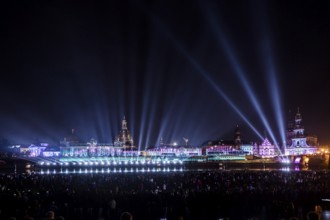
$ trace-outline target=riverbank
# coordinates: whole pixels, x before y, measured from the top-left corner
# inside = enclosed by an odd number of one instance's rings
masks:
[[[308,164],[284,163],[279,162],[273,159],[264,159],[242,160],[205,161],[195,161],[172,163],[164,163],[162,162],[153,164],[141,163],[127,163],[107,164],[95,163],[91,165],[86,163],[81,165],[77,164],[73,165],[72,164],[54,165],[51,164],[40,166],[37,161],[41,159],[31,158],[35,160],[33,161],[29,158],[21,158],[15,157],[1,158],[0,172],[12,173],[13,172],[37,171],[41,169],[46,169],[50,168],[54,169],[91,168],[130,168],[139,169],[146,168],[146,170],[154,168],[158,169],[175,167],[185,171],[192,170],[325,170],[329,169],[329,161],[320,156],[309,156]]]

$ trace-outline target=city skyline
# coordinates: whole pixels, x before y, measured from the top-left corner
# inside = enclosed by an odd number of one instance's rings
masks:
[[[235,128],[229,135],[220,137],[215,137],[211,139],[207,139],[200,143],[192,145],[189,141],[189,138],[184,137],[176,139],[168,140],[164,140],[164,138],[160,137],[157,143],[151,143],[144,146],[137,146],[136,143],[140,143],[138,139],[135,143],[133,135],[131,136],[129,127],[125,116],[123,116],[120,128],[112,141],[108,142],[102,140],[98,140],[93,137],[89,138],[79,136],[79,132],[77,133],[76,129],[72,127],[71,132],[66,132],[65,136],[61,137],[55,142],[49,143],[52,145],[61,145],[67,142],[75,145],[78,144],[85,144],[91,142],[99,143],[104,144],[110,144],[116,146],[118,146],[127,141],[128,145],[137,147],[138,150],[145,149],[151,147],[155,147],[160,145],[177,146],[188,146],[197,147],[201,146],[210,141],[235,141],[237,133],[238,132],[241,139],[241,129],[238,124],[233,127]],[[288,132],[291,133],[297,116],[302,119],[301,114],[299,108],[298,108],[296,113],[290,114],[290,119],[288,119],[285,134],[286,132],[286,144],[273,142],[271,143],[280,148],[284,148],[290,146],[291,144],[287,142]],[[270,138],[265,131],[262,139],[257,140],[255,139],[248,138],[240,140],[245,144],[260,144],[266,140]],[[19,143],[14,140],[11,142],[5,138],[2,141],[9,144],[42,144],[47,137],[40,138],[42,139],[37,138],[29,143]],[[302,136],[307,136],[318,137],[314,134],[303,132]],[[305,129],[303,122],[301,125],[304,131]],[[127,140],[121,139],[123,138],[127,138]],[[245,130],[243,133],[243,138],[244,134]]]
[[[330,69],[330,58],[328,54],[330,47],[330,26],[329,3],[325,1],[314,2],[306,1],[195,1],[135,1],[98,3],[84,2],[77,4],[66,2],[5,3],[1,10],[2,25],[0,70],[2,77],[0,84],[0,138],[7,138],[22,143],[30,143],[37,140],[56,143],[74,128],[81,138],[85,140],[92,138],[106,142],[112,142],[121,126],[121,119],[125,115],[132,135],[139,146],[154,145],[161,138],[179,141],[187,137],[192,145],[197,145],[206,140],[232,137],[236,125],[240,125],[243,139],[259,140],[266,135],[273,142],[282,142],[290,110],[295,113],[299,106],[307,133],[317,135],[321,144],[330,144],[330,118],[326,116],[330,111],[330,81],[326,79]]]

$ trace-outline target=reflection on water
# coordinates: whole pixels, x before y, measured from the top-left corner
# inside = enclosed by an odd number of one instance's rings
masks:
[[[195,163],[191,164],[183,164],[174,166],[172,165],[162,164],[159,166],[140,166],[135,165],[109,166],[42,166],[42,167],[34,165],[28,166],[23,166],[24,164],[20,166],[9,165],[1,169],[1,173],[25,173],[48,174],[93,174],[102,173],[106,174],[121,173],[151,173],[156,172],[160,173],[177,172],[212,172],[249,171],[255,171],[259,172],[268,171],[278,171],[285,172],[304,171],[309,170],[313,171],[322,170],[328,170],[329,166],[317,165],[313,164],[305,166],[294,164],[268,163],[233,163],[211,163],[199,164]]]
[[[293,171],[307,171],[308,169],[308,167],[304,167],[297,166],[293,167],[283,167],[279,170],[288,172]]]
[[[52,174],[105,174],[128,173],[160,173],[179,172],[198,171],[196,172],[213,171],[231,171],[248,170],[240,168],[224,169],[223,168],[217,169],[201,169],[203,168],[193,169],[181,167],[177,168],[178,167],[170,167],[136,168],[130,167],[132,168],[63,168],[59,169],[59,168],[55,169],[49,168],[41,169],[37,171],[34,171],[34,173],[38,173],[43,175]],[[300,171],[309,170],[305,167],[298,167],[300,166],[293,167],[287,166],[289,167],[273,168],[264,168],[248,169],[255,171],[280,171],[287,172]],[[27,170],[27,174],[31,172],[30,170]]]
[[[165,167],[163,168],[84,168],[72,169],[68,168],[62,169],[41,169],[36,173],[43,174],[92,174],[121,173],[145,173],[166,172],[183,172],[185,168],[173,168]]]

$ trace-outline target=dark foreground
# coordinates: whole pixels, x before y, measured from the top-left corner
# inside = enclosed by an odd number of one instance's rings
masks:
[[[315,206],[319,205],[324,210],[330,208],[324,199],[330,198],[330,172],[324,171],[308,171],[292,172],[270,171],[203,171],[201,172],[150,173],[86,174],[82,175],[74,174],[63,175],[55,174],[42,175],[38,174],[0,174],[0,219],[13,219],[9,217],[20,219],[46,219],[45,214],[50,210],[54,211],[56,217],[61,216],[65,219],[119,219],[120,213],[127,211],[131,212],[135,220],[144,219],[177,219],[181,217],[188,220],[203,219],[260,219],[289,219],[294,216],[300,219],[306,219],[307,215],[311,215],[310,211],[315,210]]]

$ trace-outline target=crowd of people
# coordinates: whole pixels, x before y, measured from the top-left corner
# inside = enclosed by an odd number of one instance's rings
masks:
[[[328,209],[328,203],[330,196],[330,171],[302,171],[298,172],[268,171],[254,171],[242,170],[240,171],[198,171],[156,173],[121,173],[99,174],[52,174],[24,173],[0,174],[0,219],[65,219],[100,220],[125,218],[123,213],[129,213],[134,220],[145,219],[182,219],[186,220],[205,219],[305,219],[312,213],[317,214]]]

